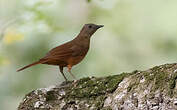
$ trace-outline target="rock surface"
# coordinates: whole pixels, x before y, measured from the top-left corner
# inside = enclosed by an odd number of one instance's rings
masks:
[[[26,95],[22,102],[21,102],[17,110],[177,110],[177,64],[176,63],[172,64],[167,64],[155,67],[145,71],[135,71],[131,73],[124,73],[117,75],[100,78],[90,77],[92,78],[85,78],[75,81],[69,82],[65,82],[60,85],[53,86],[46,88],[38,89],[33,91]]]

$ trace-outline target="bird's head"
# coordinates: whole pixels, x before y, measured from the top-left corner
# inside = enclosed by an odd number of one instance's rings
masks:
[[[105,25],[98,25],[90,23],[91,24],[85,24],[82,29],[80,33],[82,35],[86,36],[90,38],[97,30],[98,29],[104,26]]]

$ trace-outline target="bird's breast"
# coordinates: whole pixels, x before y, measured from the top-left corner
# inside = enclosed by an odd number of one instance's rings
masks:
[[[82,61],[85,56],[86,55],[82,56],[75,56],[68,59],[68,64],[71,65],[75,65]]]
[[[83,59],[86,55],[89,49],[89,47],[80,46],[76,48],[75,48],[73,53],[71,57],[68,59],[67,63],[70,65],[75,65],[82,61]]]

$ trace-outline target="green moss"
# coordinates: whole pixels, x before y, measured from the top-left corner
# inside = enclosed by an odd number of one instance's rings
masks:
[[[57,96],[54,94],[56,94],[55,91],[49,91],[47,92],[45,98],[46,96],[46,101],[57,100]]]
[[[144,71],[146,72],[142,72],[142,73],[144,76],[147,83],[148,85],[152,80],[153,82],[154,76],[155,75],[148,72]]]
[[[145,77],[146,82],[147,86],[149,84],[153,84],[152,92],[153,91],[154,91],[158,89],[163,90],[164,88],[164,86],[169,79],[168,77],[168,73],[164,72],[163,70],[164,68],[160,66],[155,66],[157,67],[152,68],[150,72],[143,72],[144,77]]]
[[[108,92],[112,92],[116,89],[118,85],[123,79],[127,74],[125,73],[123,73],[119,75],[110,76],[102,78],[84,78],[80,80],[76,83],[76,87],[73,87],[70,92],[70,97],[80,98],[85,97],[83,98],[88,98],[93,97],[98,95],[107,93]]]
[[[175,73],[172,72],[176,70],[176,64],[167,64],[163,65],[157,66],[146,71],[137,71],[137,70],[133,72],[131,72],[135,74],[131,75],[131,81],[127,89],[128,93],[129,92],[133,90],[139,86],[139,83],[141,78],[145,78],[145,82],[144,82],[143,86],[149,86],[150,83],[152,85],[151,92],[153,93],[157,90],[163,91],[166,90],[168,91],[168,95],[171,96],[175,93],[174,89],[176,85],[177,76],[177,72]],[[146,89],[146,87],[142,87],[142,89]]]
[[[172,97],[174,93],[176,93],[176,91],[174,91],[174,89],[176,85],[177,76],[177,72],[173,74],[170,79],[169,84],[169,91],[168,92],[170,97]]]
[[[166,89],[168,91],[168,95],[171,96],[173,95],[175,86],[176,86],[177,73],[173,73],[173,72],[176,68],[175,67],[176,64],[164,64],[166,65],[157,66],[147,71],[144,71],[143,74],[145,77],[147,86],[149,84],[153,84],[152,87],[152,92],[156,91],[158,88],[161,92],[162,91]]]
[[[172,76],[170,82],[169,80],[169,85],[170,89],[174,89],[176,85],[177,76],[177,72],[173,75]]]
[[[135,74],[131,76],[131,80],[132,80],[127,88],[127,92],[129,92],[134,89],[139,85],[141,76],[138,72],[137,69]],[[133,73],[134,73],[134,72],[133,71]]]
[[[101,97],[106,95],[107,94],[114,92],[118,85],[124,78],[125,77],[129,76],[131,77],[131,81],[127,89],[128,93],[129,92],[137,88],[138,85],[139,86],[141,78],[145,78],[145,81],[143,85],[149,86],[147,85],[152,84],[151,92],[153,93],[157,90],[163,91],[164,89],[168,89],[169,87],[169,93],[172,94],[173,94],[173,90],[175,86],[177,77],[177,73],[175,73],[172,77],[168,77],[171,75],[169,75],[170,73],[166,70],[173,69],[174,65],[170,65],[166,64],[168,65],[157,66],[149,70],[145,71],[139,71],[137,70],[131,73],[123,73],[118,75],[110,76],[102,78],[85,78],[81,79],[69,90],[67,94],[69,94],[68,99],[73,99],[71,98],[80,99],[78,100],[82,99],[89,100],[92,105],[92,103],[96,104],[97,108],[100,108],[103,102],[106,97]]]
[[[76,82],[70,82],[64,83],[57,88],[57,87],[51,90],[46,93],[44,93],[40,90],[34,91],[29,94],[27,94],[25,101],[19,106],[19,110],[24,110],[24,106],[26,108],[31,107],[31,109],[38,100],[42,97],[46,98],[46,102],[44,103],[51,105],[55,108],[57,109],[60,105],[59,106],[59,101],[61,101],[65,104],[62,109],[66,109],[72,107],[77,104],[80,109],[85,109],[86,105],[88,109],[92,108],[94,110],[111,110],[111,108],[109,107],[103,107],[105,99],[110,93],[114,92],[118,85],[125,77],[130,77],[129,81],[131,81],[128,86],[127,91],[133,93],[133,92],[137,93],[143,91],[148,87],[148,90],[151,90],[150,93],[146,94],[144,100],[148,99],[146,98],[153,99],[155,98],[156,91],[159,90],[165,95],[173,96],[173,97],[177,95],[177,93],[175,89],[177,80],[177,72],[175,72],[177,68],[177,64],[164,64],[166,65],[157,66],[153,68],[146,71],[134,71],[131,73],[124,73],[117,75],[100,78],[83,78],[79,80]],[[133,103],[137,106],[138,100],[139,99],[135,99]],[[140,83],[141,79],[145,79],[144,81]],[[151,84],[151,86],[148,85]],[[166,92],[167,90],[168,94]],[[138,88],[140,89],[135,89]]]
[[[111,76],[100,78],[83,78],[79,80],[75,83],[74,82],[72,86],[71,84],[71,88],[67,89],[66,87],[65,91],[67,92],[65,98],[65,102],[67,102],[71,100],[83,100],[87,101],[88,104],[93,105],[93,103],[96,108],[97,109],[101,109],[104,103],[106,96],[105,94],[108,94],[114,92],[118,85],[124,78],[125,76],[130,75],[127,73],[122,73],[122,74]]]
[[[97,109],[101,109],[104,103],[104,101],[106,97],[107,96],[102,96],[104,95],[97,97],[95,101],[94,100],[95,104],[95,105]]]
[[[160,89],[161,90],[165,88],[163,87],[167,84],[164,84],[169,80],[168,75],[169,74],[162,72],[158,72],[160,73],[156,73],[155,76],[155,81],[154,90]]]
[[[138,84],[139,83],[134,82],[130,84],[129,85],[127,88],[127,92],[129,92],[135,88]]]

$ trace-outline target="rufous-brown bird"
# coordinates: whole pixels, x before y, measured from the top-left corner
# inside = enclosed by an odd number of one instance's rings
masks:
[[[91,24],[85,24],[78,35],[77,36],[77,37],[70,41],[59,46],[54,48],[48,52],[45,56],[37,61],[22,68],[16,71],[20,71],[32,66],[39,64],[43,64],[54,65],[59,66],[60,71],[67,82],[67,78],[65,76],[63,72],[63,68],[66,67],[68,68],[68,72],[71,74],[73,78],[75,78],[73,74],[71,72],[72,67],[82,61],[83,59],[86,55],[89,49],[90,43],[90,39],[93,34],[100,28],[104,26],[102,25],[98,25],[90,23]]]

